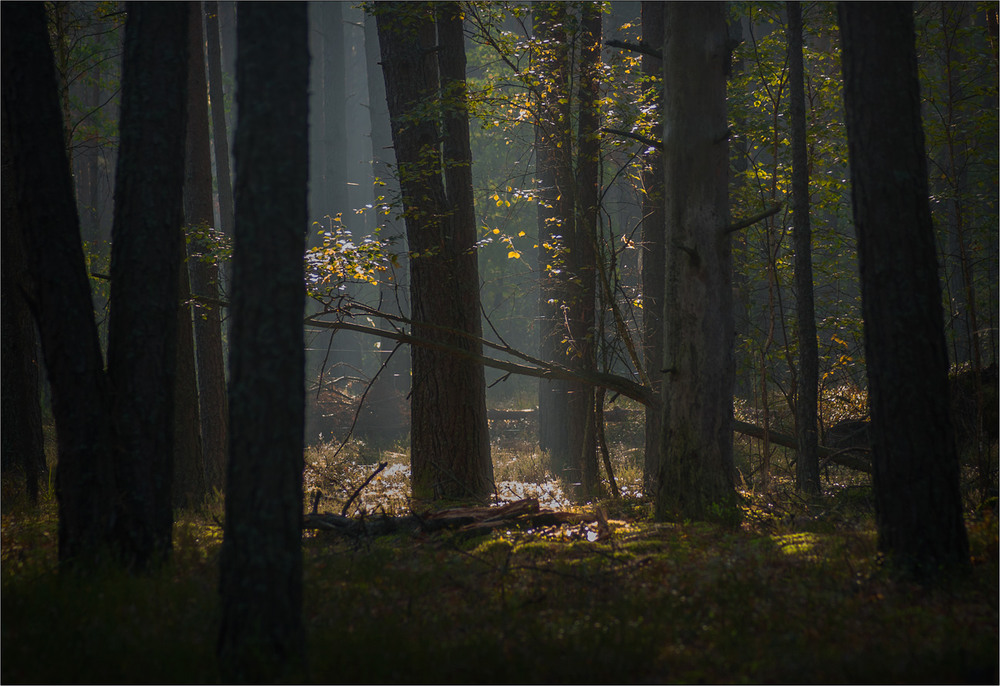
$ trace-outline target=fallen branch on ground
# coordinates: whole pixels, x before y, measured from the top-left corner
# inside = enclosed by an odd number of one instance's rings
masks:
[[[540,507],[538,499],[530,498],[516,501],[497,507],[458,507],[432,512],[402,516],[379,515],[370,517],[351,518],[341,515],[329,513],[314,513],[303,516],[302,529],[331,531],[352,536],[376,536],[400,533],[434,532],[447,529],[465,532],[484,532],[501,526],[524,525],[531,527],[600,522],[600,515],[552,510]],[[602,527],[607,527],[606,518]]]

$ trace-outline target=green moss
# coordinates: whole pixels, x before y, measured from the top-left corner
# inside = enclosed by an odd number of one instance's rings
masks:
[[[618,533],[609,541],[569,540],[553,527],[524,531],[513,528],[470,540],[449,534],[388,536],[358,541],[320,532],[304,538],[305,610],[311,681],[324,683],[625,682],[942,682],[995,680],[998,666],[997,524],[989,519],[969,523],[973,563],[972,576],[948,589],[929,591],[894,583],[876,564],[873,530],[800,531],[789,522],[734,528],[710,524],[618,523]],[[211,516],[186,516],[177,524],[173,562],[152,575],[133,577],[113,569],[88,578],[55,574],[54,510],[43,508],[3,522],[2,660],[0,676],[4,682],[218,682],[213,652],[218,623],[217,570],[220,530]]]

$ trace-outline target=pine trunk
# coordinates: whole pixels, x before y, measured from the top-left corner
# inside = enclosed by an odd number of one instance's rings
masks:
[[[376,13],[389,112],[400,177],[411,262],[411,298],[415,335],[481,354],[483,346],[472,337],[481,337],[478,266],[474,245],[477,240],[471,182],[471,160],[465,90],[465,64],[464,39],[458,4],[445,3],[435,9],[423,4],[384,3]],[[420,500],[461,499],[483,500],[494,490],[485,401],[485,375],[481,363],[419,346],[412,346],[411,439],[411,471],[414,497]],[[442,106],[441,128],[430,115],[415,120],[412,113],[419,107],[435,100]]]
[[[301,680],[304,663],[303,593],[301,540],[304,437],[304,338],[302,324],[305,298],[303,260],[308,219],[308,23],[305,3],[243,3],[238,12],[237,96],[241,113],[234,144],[237,171],[235,194],[236,221],[231,325],[230,454],[227,472],[226,525],[221,555],[220,586],[222,613],[218,650],[224,680],[255,683]]]
[[[820,492],[819,462],[817,453],[818,435],[818,347],[816,330],[813,289],[808,160],[803,65],[803,37],[801,3],[787,2],[791,138],[793,161],[792,178],[793,210],[794,272],[799,363],[795,409],[798,452],[796,467],[797,488],[807,493],[816,494]]]
[[[174,403],[170,391],[174,384],[177,337],[178,278],[182,243],[184,148],[176,143],[185,136],[189,5],[132,4],[126,21],[119,151],[117,168],[111,263],[111,308],[108,327],[108,372],[113,393],[118,487],[124,510],[118,521],[120,541],[126,560],[142,567],[166,558],[172,549],[173,497]]]
[[[958,461],[948,403],[948,365],[935,244],[929,201],[928,181],[914,41],[913,8],[909,3],[841,4],[839,8],[847,131],[850,156],[853,210],[858,239],[868,378],[878,547],[899,575],[926,581],[969,566],[968,541],[962,515]]]

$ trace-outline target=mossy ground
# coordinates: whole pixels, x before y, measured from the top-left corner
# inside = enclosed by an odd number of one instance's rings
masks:
[[[525,530],[513,528],[473,537],[456,532],[356,540],[325,532],[304,534],[306,622],[310,680],[319,683],[689,683],[693,682],[990,683],[998,682],[998,522],[989,514],[968,520],[973,559],[971,575],[933,591],[892,581],[878,565],[873,521],[864,487],[845,478],[814,503],[801,500],[777,478],[766,492],[743,491],[744,518],[740,527],[649,521],[650,503],[635,497],[601,501],[615,530],[611,539],[596,541],[594,531],[578,525]],[[218,623],[217,566],[222,535],[220,503],[178,515],[173,561],[155,573],[137,578],[114,570],[86,577],[56,574],[56,507],[50,498],[31,508],[5,492],[2,537],[2,656],[0,678],[4,683],[214,683],[220,680],[213,654]],[[346,454],[344,463],[324,464],[322,448],[310,455],[306,481],[323,491],[320,510],[337,511],[372,467]],[[497,481],[537,480],[527,487],[560,498],[537,456],[496,452]],[[405,470],[397,469],[360,500],[362,511],[405,509]],[[624,485],[641,473],[618,452]],[[406,455],[377,457],[404,464]]]

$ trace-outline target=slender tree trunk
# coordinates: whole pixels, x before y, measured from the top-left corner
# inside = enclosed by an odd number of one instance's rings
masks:
[[[574,231],[570,239],[568,258],[570,275],[567,301],[569,336],[572,350],[570,366],[586,371],[596,371],[596,256],[600,184],[599,81],[602,25],[600,4],[586,1],[580,5],[581,51],[578,84],[579,113],[578,117]],[[568,449],[571,483],[579,483],[578,494],[582,500],[597,496],[600,483],[597,463],[595,401],[594,389],[591,385],[573,382],[570,386],[567,399],[569,420]]]
[[[802,11],[800,2],[787,2],[791,138],[792,142],[793,166],[792,182],[794,235],[794,273],[797,301],[796,311],[799,358],[798,384],[796,406],[796,432],[798,443],[798,454],[796,466],[797,487],[804,492],[816,494],[820,493],[820,477],[817,451],[818,435],[817,403],[818,399],[818,346],[816,332],[812,273],[808,151],[807,147],[803,63]]]
[[[655,508],[657,518],[728,519],[736,516],[732,450],[733,434],[734,334],[732,303],[730,238],[728,232],[728,142],[726,104],[726,80],[730,62],[724,6],[716,2],[669,3],[665,6],[664,77],[664,143],[666,240],[667,250],[665,292],[672,294],[664,306],[664,355],[665,383],[661,469]]]
[[[379,66],[380,52],[376,21],[373,16],[365,15],[364,28],[372,155],[372,175],[374,182],[373,207],[389,202],[400,193],[393,171],[395,164],[384,79]],[[408,393],[410,384],[409,355],[403,350],[396,349],[370,394],[374,425],[384,432],[395,427],[402,429],[405,423],[397,408]],[[380,279],[380,309],[391,314],[409,317],[406,292],[401,286],[407,279],[407,259],[391,266],[391,279]],[[405,255],[407,251],[405,228],[394,221],[392,211],[386,216],[379,212],[375,220],[381,228],[383,239],[393,241],[392,251],[398,255]],[[388,355],[393,349],[386,349],[382,354]],[[382,327],[389,328],[389,323],[379,323]]]
[[[302,562],[301,539],[304,433],[304,343],[302,323],[305,299],[303,263],[308,216],[308,23],[305,3],[242,3],[239,8],[237,95],[241,114],[236,133],[236,228],[233,274],[230,404],[230,456],[227,475],[226,525],[221,555],[220,587],[222,612],[218,651],[224,680],[257,683],[303,679],[305,634],[302,617]]]
[[[224,235],[233,237],[234,215],[230,161],[229,128],[226,123],[225,106],[225,91],[223,81],[222,56],[219,15],[220,10],[218,1],[205,2],[206,28],[206,41],[208,57],[209,84],[215,168],[218,191],[220,228]]]
[[[562,325],[558,273],[561,258],[556,237],[564,235],[564,226],[568,228],[564,211],[571,196],[564,165],[560,164],[560,145],[567,145],[566,153],[571,154],[566,134],[569,124],[568,74],[569,64],[565,26],[566,4],[536,1],[532,6],[533,35],[538,46],[538,71],[546,76],[546,84],[539,87],[538,116],[535,131],[536,175],[539,181],[538,197],[538,270],[540,282],[538,317],[539,357],[544,360],[566,362],[560,354],[561,342],[565,335]],[[560,380],[539,380],[539,445],[541,450],[550,452],[553,459],[553,470],[559,472],[567,466],[553,454],[567,444],[567,435],[564,397],[567,391],[567,382]]]
[[[648,153],[643,175],[643,194],[640,257],[640,276],[642,284],[643,309],[642,332],[643,363],[655,393],[659,395],[662,391],[663,333],[663,319],[665,246],[664,242],[665,222],[663,203],[663,164],[661,151],[655,150]],[[643,479],[644,492],[650,495],[654,493],[660,461],[661,441],[661,418],[659,409],[647,407],[645,411],[645,453]],[[657,123],[652,131],[654,140],[662,140],[663,130],[661,119],[663,94],[661,85],[663,65],[662,58],[642,54],[642,73],[648,79],[655,80],[647,86],[646,99],[655,99]],[[641,2],[643,42],[658,47],[663,46],[663,3],[656,0]]]
[[[436,7],[437,21],[429,5],[384,2],[376,12],[389,111],[400,177],[411,259],[411,297],[414,321],[480,336],[481,328],[478,298],[479,282],[474,244],[477,238],[472,200],[468,121],[465,98],[465,52],[458,4],[448,2]],[[494,489],[486,413],[484,371],[481,363],[416,345],[411,350],[413,377],[411,399],[411,460],[414,498],[420,499],[484,499]],[[481,354],[481,344],[463,336],[415,324],[413,334]],[[430,116],[414,120],[411,114],[418,106],[437,101],[442,105],[442,132]]]
[[[321,17],[323,36],[323,123],[324,127],[323,152],[323,198],[322,213],[335,217],[339,214],[347,215],[348,210],[345,161],[347,140],[347,133],[345,112],[346,90],[343,19],[342,3],[338,1],[329,1],[321,3],[322,11]]]
[[[928,180],[914,43],[913,8],[909,3],[840,3],[839,8],[846,117],[851,169],[853,211],[858,238],[869,391],[878,546],[898,574],[924,581],[933,580],[951,571],[968,569],[968,541],[962,517],[958,462],[948,405],[947,359],[934,236],[929,204]]]
[[[123,511],[117,521],[122,549],[127,561],[141,567],[163,560],[172,550],[173,403],[168,390],[173,387],[176,355],[179,258],[182,243],[184,152],[177,142],[185,137],[189,6],[165,3],[137,3],[130,5],[125,29],[119,157],[117,168],[111,266],[111,309],[108,328],[108,371],[113,392],[117,472]]]
[[[210,250],[211,244],[204,238],[198,238],[197,234],[214,225],[213,183],[211,159],[211,141],[208,111],[208,86],[205,73],[205,57],[201,7],[195,3],[190,14],[190,43],[188,121],[186,144],[185,197],[184,211],[186,228],[197,233],[188,246],[188,262],[192,293],[195,299],[194,316],[194,334],[202,447],[202,462],[194,466],[200,476],[191,482],[192,490],[178,491],[177,503],[184,505],[201,503],[213,488],[221,489],[224,479],[224,466],[228,449],[227,434],[228,411],[225,384],[225,364],[223,352],[221,311],[217,301],[220,295],[218,266],[215,262],[199,257]]]
[[[59,563],[88,563],[105,557],[111,545],[115,506],[109,393],[91,301],[65,140],[53,57],[49,42],[44,5],[37,3],[3,3],[2,8],[2,89],[4,133],[8,137],[17,215],[23,226],[29,270],[36,287],[31,305],[38,327],[52,394],[52,407],[59,437],[56,487],[59,515]]]

